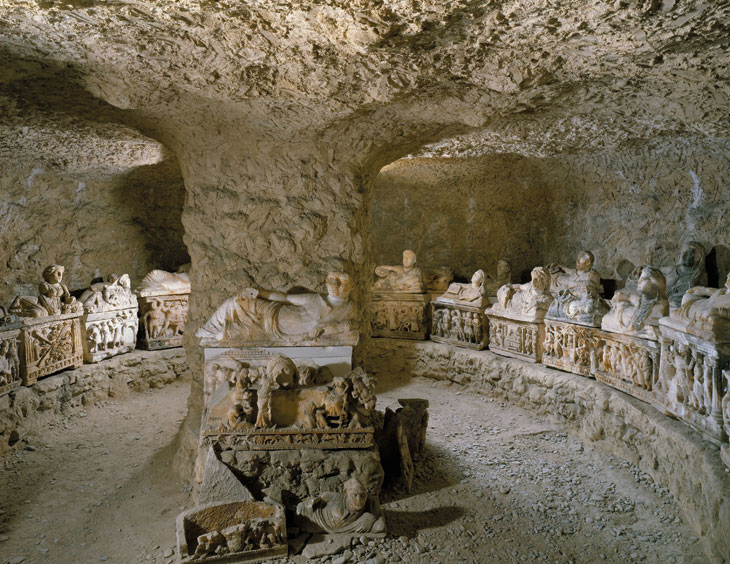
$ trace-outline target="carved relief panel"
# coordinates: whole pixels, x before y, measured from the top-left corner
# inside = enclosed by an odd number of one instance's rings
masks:
[[[677,330],[662,320],[660,324],[661,332],[661,356],[658,383],[658,401],[669,413],[678,417],[705,434],[707,438],[719,445],[728,442],[727,412],[729,400],[726,381],[722,373],[730,367],[730,343],[714,343]]]
[[[0,326],[0,395],[5,394],[19,387],[22,381],[20,370],[21,370],[20,355],[20,331],[17,329],[6,329]]]
[[[83,321],[84,337],[83,341],[84,355],[84,361],[88,363],[94,363],[113,356],[135,350],[139,323],[137,307],[122,310],[85,315]]]
[[[371,303],[371,319],[372,335],[376,337],[386,337],[421,340],[426,339],[428,334],[428,306],[430,299],[429,294],[387,293],[373,293]]]
[[[318,449],[369,448],[373,445],[372,411],[375,406],[375,380],[360,368],[350,371],[344,376],[335,376],[327,366],[298,366],[288,357],[280,355],[271,358],[265,368],[253,366],[242,367],[230,376],[235,379],[235,387],[226,393],[227,386],[219,386],[210,395],[211,406],[207,413],[204,436],[216,449],[243,448],[250,450]]]
[[[140,332],[141,336],[140,347],[149,350],[155,350],[182,346],[183,333],[188,313],[188,294],[176,294],[172,295],[161,295],[139,298]]]
[[[470,349],[479,350],[486,348],[489,343],[489,325],[481,307],[473,307],[444,303],[435,302],[433,304],[431,333],[430,337],[432,341],[450,344]]]
[[[594,375],[596,379],[648,403],[653,403],[656,395],[656,386],[659,375],[659,363],[660,349],[658,343],[654,341],[603,331],[597,332],[597,338],[602,344],[597,360]]]
[[[543,321],[527,321],[511,319],[490,313],[488,316],[489,320],[489,348],[495,353],[537,363],[542,360],[542,343],[545,337],[545,325]]]
[[[81,313],[75,313],[36,319],[27,318],[23,320],[22,341],[23,345],[21,358],[22,366],[23,384],[29,386],[35,383],[38,379],[63,369],[79,367],[83,364],[81,329],[79,320]]]
[[[545,319],[545,337],[543,341],[542,363],[547,366],[585,376],[590,376],[600,354],[602,343],[598,331],[592,328],[575,324]]]

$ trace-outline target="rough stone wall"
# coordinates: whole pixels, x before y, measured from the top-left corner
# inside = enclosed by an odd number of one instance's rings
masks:
[[[555,262],[572,265],[576,253],[585,247],[596,255],[596,266],[605,278],[619,278],[627,273],[626,263],[666,265],[676,263],[683,240],[699,240],[712,255],[709,261],[711,281],[723,283],[730,266],[730,234],[726,226],[730,215],[730,143],[674,139],[670,142],[637,143],[629,149],[560,157],[545,158],[498,154],[480,157],[402,159],[382,170],[375,181],[372,206],[372,241],[375,260],[382,265],[398,261],[402,248],[415,248],[423,268],[451,265],[459,276],[468,277],[478,268],[496,269],[496,261],[503,255],[512,260],[514,277],[523,280],[533,266]]]
[[[28,432],[42,432],[46,425],[68,415],[82,412],[86,406],[108,399],[121,399],[133,391],[137,392],[161,387],[179,378],[190,378],[183,349],[171,349],[162,351],[135,351],[109,359],[97,364],[88,364],[74,370],[68,370],[42,379],[30,387],[20,387],[15,391],[0,397],[0,457],[19,439]]]
[[[105,276],[111,272],[130,274],[134,286],[153,268],[174,269],[189,259],[183,241],[181,216],[184,197],[184,184],[173,158],[160,163],[129,169],[120,174],[99,176],[82,173],[70,173],[60,168],[31,163],[17,164],[4,163],[0,166],[0,305],[7,306],[16,294],[36,295],[42,271],[48,264],[57,263],[66,266],[65,280],[70,289],[86,288],[93,276]]]
[[[371,238],[376,264],[400,264],[402,250],[408,248],[416,251],[419,265],[426,270],[449,265],[460,278],[469,279],[474,271],[481,268],[495,275],[497,261],[504,256],[512,262],[514,279],[519,280],[521,273],[541,263],[551,235],[552,216],[546,217],[552,195],[537,179],[539,175],[534,160],[514,155],[493,155],[479,158],[428,158],[402,159],[384,168],[376,178],[372,197]]]
[[[660,413],[652,407],[591,379],[496,355],[488,351],[475,352],[430,342],[416,342],[385,339],[371,339],[365,368],[379,377],[381,387],[402,377],[419,376],[457,383],[477,392],[504,398],[542,415],[556,417],[573,427],[584,437],[620,457],[630,461],[670,490],[684,511],[688,521],[702,541],[711,562],[720,564],[730,560],[730,477],[720,457],[718,449],[702,440],[700,435],[685,425]]]

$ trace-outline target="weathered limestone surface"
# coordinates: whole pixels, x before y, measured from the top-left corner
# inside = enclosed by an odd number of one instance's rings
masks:
[[[688,520],[704,543],[706,552],[714,563],[730,559],[730,480],[717,448],[703,442],[698,434],[685,425],[622,393],[589,379],[516,360],[502,358],[486,351],[475,352],[427,342],[406,342],[380,339],[370,341],[366,369],[384,382],[389,378],[410,375],[450,381],[466,386],[475,391],[504,398],[542,414],[556,416],[573,426],[587,439],[598,442],[600,446],[637,465],[661,484],[668,487],[683,508]]]
[[[7,306],[14,295],[35,294],[38,275],[46,265],[57,262],[66,266],[65,281],[71,290],[86,288],[90,279],[110,273],[129,273],[134,287],[152,268],[175,268],[189,259],[182,241],[182,225],[180,217],[185,189],[175,159],[168,155],[168,160],[157,164],[140,163],[138,167],[100,175],[86,171],[61,171],[39,161],[12,162],[0,161],[0,263],[8,268],[0,268],[0,303]],[[98,153],[93,158],[103,160],[105,155]]]
[[[374,258],[379,264],[397,259],[398,249],[407,244],[417,252],[422,268],[429,269],[448,263],[462,279],[467,279],[476,268],[494,269],[501,255],[511,259],[516,282],[528,281],[532,266],[564,261],[586,247],[594,252],[598,269],[604,278],[624,279],[635,265],[676,265],[683,240],[700,240],[711,255],[708,261],[715,286],[721,286],[730,267],[730,240],[722,211],[729,206],[727,188],[730,183],[730,144],[726,140],[710,141],[687,138],[636,144],[621,150],[600,150],[593,154],[543,155],[494,154],[483,156],[476,140],[449,147],[449,157],[402,159],[384,168],[375,180],[373,193],[372,234]]]
[[[142,391],[152,388],[159,388],[179,378],[189,377],[183,349],[151,352],[137,351],[114,357],[98,364],[86,365],[74,370],[68,370],[41,380],[31,387],[22,387],[7,395],[0,397],[0,456],[19,438],[28,432],[41,432],[46,425],[67,415],[83,411],[86,406],[108,399],[118,399],[126,396],[132,391]]]

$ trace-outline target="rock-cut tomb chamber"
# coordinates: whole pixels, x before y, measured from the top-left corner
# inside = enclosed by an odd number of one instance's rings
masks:
[[[673,493],[712,561],[730,560],[730,484],[718,451],[705,444],[700,434],[590,379],[437,344],[369,338],[369,289],[375,265],[399,263],[402,249],[414,249],[423,270],[450,267],[458,280],[468,280],[478,268],[493,272],[500,257],[510,259],[514,282],[527,282],[533,266],[572,263],[579,250],[592,250],[605,287],[617,291],[637,265],[675,265],[684,242],[699,241],[706,250],[707,286],[721,288],[730,269],[730,9],[726,4],[691,0],[457,1],[176,1],[18,0],[0,3],[0,302],[6,307],[16,295],[34,294],[43,268],[54,263],[66,266],[64,281],[73,290],[111,272],[128,273],[135,283],[154,268],[170,271],[189,261],[191,289],[183,347],[192,379],[187,416],[180,431],[175,471],[199,483],[206,457],[198,446],[204,405],[203,353],[195,334],[224,300],[249,286],[278,289],[304,287],[323,293],[327,272],[346,270],[355,282],[353,299],[362,330],[354,361],[383,380],[396,372],[458,382],[560,419],[602,448],[636,464]]]

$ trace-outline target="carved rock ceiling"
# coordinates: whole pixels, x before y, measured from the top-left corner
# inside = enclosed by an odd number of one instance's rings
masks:
[[[243,118],[275,136],[317,132],[384,109],[417,121],[441,120],[440,140],[425,147],[421,155],[466,156],[505,151],[538,156],[621,147],[646,138],[727,138],[730,134],[730,3],[726,1],[666,0],[491,0],[263,0],[243,2],[239,0],[70,0],[60,1],[0,0],[0,158],[42,153],[48,161],[78,168],[128,167],[161,161],[163,146],[138,131],[154,131],[159,124],[197,110]],[[417,141],[416,147],[435,140],[432,134]]]

